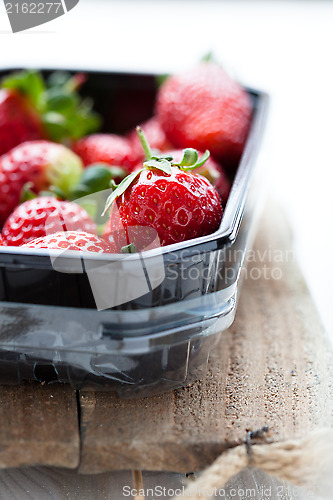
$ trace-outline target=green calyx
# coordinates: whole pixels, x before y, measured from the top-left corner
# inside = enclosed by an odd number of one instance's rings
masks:
[[[173,157],[169,155],[154,155],[151,150],[146,137],[140,126],[137,126],[136,130],[146,157],[146,161],[143,163],[143,167],[147,169],[156,168],[170,175],[171,175],[171,167],[176,166],[185,171],[189,170],[193,170],[202,166],[208,159],[210,155],[208,149],[199,160],[197,150],[190,148],[184,149],[182,161],[178,163],[173,161]]]
[[[131,253],[136,253],[137,251],[135,245],[133,243],[129,243],[131,244],[125,246],[121,248],[121,252],[122,254]]]
[[[126,177],[127,173],[123,168],[117,166],[113,166],[103,163],[96,163],[84,169],[83,173],[77,185],[72,190],[70,196],[72,200],[93,194],[100,191],[106,190],[115,186],[114,179],[122,179]]]
[[[102,214],[102,216],[104,216],[115,200],[123,194],[136,178],[142,171],[144,169],[142,169],[128,175],[125,179],[122,180],[120,184],[116,187],[112,193],[108,198],[106,202],[105,208]],[[112,187],[111,184],[110,187]]]
[[[58,72],[53,73],[46,82],[40,72],[32,70],[27,70],[15,73],[2,80],[1,85],[4,88],[15,90],[27,98],[30,103],[39,115],[48,139],[58,142],[71,141],[76,140],[83,136],[94,132],[98,130],[101,124],[100,117],[92,109],[92,102],[88,99],[82,99],[78,92],[79,89],[85,81],[85,77],[82,73],[72,76],[68,73]]]
[[[199,160],[197,149],[189,148],[183,149],[183,157],[180,163],[173,162],[173,157],[169,155],[157,155],[153,154],[143,130],[138,126],[136,128],[146,159],[143,164],[143,168],[137,171],[132,173],[124,179],[122,181],[114,190],[107,200],[103,215],[104,215],[116,199],[122,195],[134,181],[143,170],[157,169],[163,171],[166,175],[171,175],[172,171],[172,167],[178,167],[180,170],[187,171],[193,170],[202,166],[207,161],[210,156],[210,152],[207,150]]]

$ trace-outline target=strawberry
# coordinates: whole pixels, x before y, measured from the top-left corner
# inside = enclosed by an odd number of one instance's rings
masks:
[[[111,215],[105,226],[102,238],[109,244],[111,253],[130,253],[146,251],[151,249],[160,247],[160,240],[157,231],[152,227],[147,227],[147,225],[141,226],[137,225],[124,227],[122,221],[117,219]]]
[[[67,250],[71,250],[83,252],[108,253],[110,252],[108,244],[103,240],[97,236],[86,232],[70,231],[62,231],[50,235],[32,240],[21,246],[27,248],[46,249]]]
[[[17,91],[4,89],[0,90],[0,155],[5,153],[22,142],[44,138],[45,133],[43,130],[42,124],[37,114],[29,104]]]
[[[211,62],[204,62],[192,70],[179,75],[169,77],[161,87],[157,95],[156,114],[169,140],[177,147],[191,147],[201,150],[209,149],[212,155],[221,160],[223,164],[229,167],[236,165],[240,158],[249,130],[252,113],[251,99],[244,89],[227,75],[222,68]]]
[[[77,184],[80,178],[83,168],[81,160],[69,149],[62,145],[46,141],[32,141],[21,144],[0,158],[0,228],[9,215],[19,203],[22,190],[26,183],[30,183],[33,191],[37,193],[48,188],[52,185],[57,187],[66,194],[70,192],[71,188]]]
[[[221,201],[223,206],[225,206],[230,192],[230,183],[224,170],[214,159],[210,156],[204,165],[203,165],[196,170],[196,173],[206,177],[215,188],[220,196]],[[167,152],[168,155],[172,156],[177,163],[180,162],[183,156],[184,152],[183,150],[172,150]],[[199,156],[203,154],[199,152]]]
[[[185,149],[182,161],[177,164],[169,157],[153,156],[141,129],[138,126],[138,133],[146,155],[147,161],[143,163],[143,168],[129,175],[117,188],[108,199],[104,214],[116,199],[119,215],[127,236],[131,227],[136,226],[154,228],[158,235],[162,246],[206,235],[215,232],[219,227],[223,212],[219,197],[216,191],[207,179],[190,171],[203,165],[209,156],[209,151],[205,153],[204,157],[198,160],[198,153],[192,149]],[[109,226],[112,230],[112,217]],[[116,230],[118,224],[116,220]]]
[[[1,234],[0,237],[0,246],[4,246],[4,243]]]
[[[0,93],[0,156],[23,142],[41,139],[47,139],[57,141],[76,140],[86,134],[95,131],[99,126],[99,117],[91,111],[91,104],[86,101],[82,101],[76,91],[86,78],[79,74],[72,77],[68,75],[60,81],[56,74],[52,75],[51,84],[47,85],[40,73],[33,71],[24,71],[10,75],[2,81]]]
[[[33,239],[41,237],[61,231],[84,231],[90,233],[96,233],[96,225],[85,210],[76,203],[65,201],[60,201],[53,197],[46,197],[46,196],[29,200],[17,207],[8,218],[3,228],[2,233],[4,244],[8,246],[20,246]]]
[[[167,151],[172,149],[172,145],[168,139],[157,118],[158,117],[152,117],[141,125],[141,128],[144,132],[147,139],[150,145],[151,149],[161,151]],[[137,134],[136,130],[132,130],[127,136],[131,144],[133,150],[137,158],[137,162],[144,160],[144,155],[140,141]]]
[[[96,163],[104,163],[110,165],[123,167],[127,169],[128,171],[134,167],[137,162],[137,158],[133,151],[129,140],[121,136],[114,134],[94,134],[83,138],[76,142],[73,147],[73,151],[81,158],[85,166],[86,166]]]

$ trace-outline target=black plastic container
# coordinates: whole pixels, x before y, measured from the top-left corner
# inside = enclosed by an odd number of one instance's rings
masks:
[[[62,254],[40,250],[5,247],[0,249],[0,383],[18,383],[22,380],[36,380],[50,382],[71,382],[75,388],[94,388],[115,389],[123,396],[143,395],[170,390],[184,385],[200,377],[206,366],[210,351],[219,339],[219,334],[229,326],[234,318],[240,273],[253,225],[257,194],[255,175],[255,162],[263,134],[268,103],[267,95],[259,91],[248,90],[255,107],[250,132],[232,187],[219,231],[207,236],[130,256],[97,255],[81,258],[70,253]],[[94,98],[97,109],[104,115],[106,131],[124,132],[152,115],[156,90],[155,75],[107,73],[90,73],[85,92]],[[110,297],[118,286],[127,284],[129,300],[114,298],[99,305],[93,283],[104,281],[111,287],[106,295]],[[143,284],[141,292],[136,289],[137,275]]]

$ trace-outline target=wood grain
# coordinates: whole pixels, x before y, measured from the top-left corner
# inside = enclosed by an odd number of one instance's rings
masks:
[[[44,386],[37,384],[26,384],[19,386],[0,386],[0,468],[16,467],[39,464],[62,467],[74,468],[78,466],[80,448],[78,424],[77,404],[75,391],[69,386],[60,385]]]
[[[165,395],[133,400],[121,400],[114,394],[85,392],[80,394],[82,452],[79,470],[83,473],[97,473],[109,470],[135,469],[183,472],[202,469],[208,465],[225,449],[242,443],[247,429],[256,429],[267,424],[270,429],[270,440],[277,441],[305,435],[312,429],[332,425],[332,390],[330,386],[332,359],[331,351],[316,312],[314,305],[294,257],[291,238],[287,225],[279,212],[265,212],[252,255],[256,256],[256,261],[250,264],[244,282],[235,322],[229,330],[221,335],[219,345],[211,357],[206,377],[188,387]]]
[[[105,473],[98,475],[79,475],[75,471],[53,468],[39,467],[37,468],[13,469],[0,471],[0,500],[93,500],[123,500],[127,498],[134,499],[131,495],[126,497],[129,487],[134,487],[130,472],[121,472]],[[261,499],[294,500],[314,500],[316,492],[309,492],[303,489],[297,488],[287,483],[278,481],[255,469],[245,469],[225,485],[220,496],[216,497],[228,500]],[[167,493],[183,488],[185,476],[171,473],[143,472],[143,486],[146,491],[151,490],[145,499],[160,498],[167,500],[171,498]],[[157,486],[166,490],[165,496],[152,496],[151,491]],[[329,489],[326,489],[327,495],[320,498],[330,498]]]
[[[123,487],[127,485],[132,486],[132,480],[130,472],[107,473],[98,475],[79,475],[76,471],[51,467],[31,467],[27,468],[0,470],[0,500],[106,500],[118,500],[127,498],[122,493]]]

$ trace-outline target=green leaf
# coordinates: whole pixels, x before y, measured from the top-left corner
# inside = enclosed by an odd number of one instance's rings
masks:
[[[10,89],[14,89],[18,91],[22,94],[27,96],[35,107],[39,110],[39,104],[41,95],[45,90],[45,84],[42,76],[39,72],[32,70],[27,70],[25,71],[17,72],[5,78],[2,82],[2,87]]]
[[[63,199],[61,200],[65,200],[69,197],[67,197],[65,192],[60,188],[56,186],[50,186],[50,189],[49,187],[51,194],[52,194],[58,198]]]
[[[122,195],[133,182],[136,178],[142,171],[143,170],[139,170],[139,171],[134,172],[127,176],[117,187],[109,197],[107,200],[105,208],[102,214],[104,216],[106,212],[111,206],[116,199]]]
[[[102,190],[106,184],[107,187],[112,177],[112,174],[109,168],[104,163],[92,165],[86,168],[83,173],[80,183],[82,183],[90,186],[93,188],[97,188],[102,186]]]
[[[69,72],[61,71],[56,71],[52,73],[51,74],[48,79],[47,82],[48,87],[62,87],[70,80],[72,76]]]
[[[93,111],[93,103],[91,99],[82,99],[77,90],[82,86],[87,77],[83,74],[79,73],[72,76],[68,73],[58,72],[51,74],[48,80],[48,86],[45,82],[41,73],[31,70],[26,70],[11,74],[2,81],[2,86],[5,88],[14,89],[26,97],[41,116],[41,119],[45,126],[46,135],[48,139],[57,142],[62,142],[70,140],[77,140],[84,136],[98,131],[101,125],[101,119],[98,114]]]
[[[185,171],[193,170],[202,166],[207,161],[210,156],[210,152],[207,150],[206,150],[202,157],[193,165],[189,166],[181,166],[180,168]]]
[[[68,137],[73,140],[76,140],[83,136],[93,133],[98,130],[101,124],[101,120],[99,116],[85,106],[80,106],[79,108],[74,110],[67,118],[69,132]]]
[[[183,157],[180,163],[174,164],[181,167],[187,167],[192,166],[197,162],[198,158],[198,151],[192,148],[187,148],[183,150]]]
[[[109,168],[104,164],[97,164],[89,167],[85,169],[81,178],[78,184],[71,193],[71,199],[73,199],[104,190],[109,188],[110,181],[112,178],[112,174]]]
[[[135,245],[132,243],[130,243],[130,244],[121,248],[121,252],[122,254],[129,253],[136,253],[137,251]]]
[[[127,172],[124,168],[116,166],[108,166],[109,170],[111,173],[113,179],[123,179],[127,176]]]
[[[173,157],[168,154],[161,154],[157,156],[152,156],[152,159],[162,159],[160,158],[167,160],[173,163],[172,161],[173,159]]]
[[[23,187],[21,192],[20,199],[20,203],[24,203],[26,201],[33,199],[37,197],[37,195],[36,193],[32,191],[33,183],[31,182],[27,182]]]
[[[144,162],[143,165],[146,168],[155,168],[160,170],[170,175],[171,175],[172,171],[171,166],[172,168],[171,162],[163,158],[158,158],[156,159],[151,159],[147,161]]]
[[[62,114],[54,112],[47,112],[43,117],[43,124],[47,133],[49,137],[56,141],[60,142],[61,141],[68,136],[69,132],[69,125],[66,119]]]
[[[53,88],[45,91],[43,98],[45,106],[49,111],[55,111],[69,113],[75,111],[76,106],[79,104],[79,100],[78,96],[72,93],[67,92],[60,88]]]

